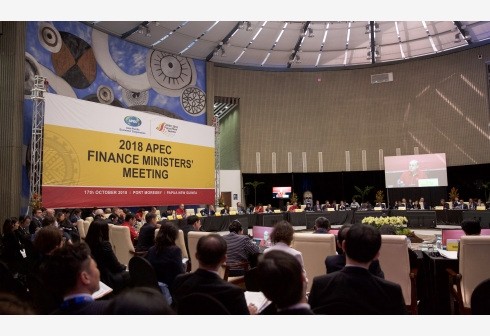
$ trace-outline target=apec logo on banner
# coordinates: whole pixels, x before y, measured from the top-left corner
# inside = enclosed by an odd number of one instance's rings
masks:
[[[142,123],[141,119],[137,118],[139,117],[131,116],[127,116],[124,118],[124,122],[129,126],[133,127],[137,127],[141,125]]]
[[[168,136],[174,136],[177,132],[179,127],[177,125],[173,125],[168,123],[162,122],[157,125],[156,130]]]
[[[141,130],[140,131],[139,125],[140,127],[143,123],[141,119],[135,116],[127,116],[125,117],[124,118],[124,123],[128,126],[124,126],[124,128],[119,128],[119,131],[122,132],[136,134],[145,134],[147,133]]]

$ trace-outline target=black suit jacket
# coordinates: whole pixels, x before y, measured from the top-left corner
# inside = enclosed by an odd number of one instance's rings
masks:
[[[193,293],[204,293],[212,296],[222,303],[232,315],[240,315],[249,314],[249,312],[243,290],[239,287],[220,278],[218,274],[202,269],[198,269],[194,272],[179,275],[175,280],[171,289],[175,306],[177,309],[180,300],[187,295]],[[205,308],[202,314],[206,314]]]
[[[97,301],[85,302],[80,303],[59,308],[51,314],[58,315],[102,315],[106,314],[106,309],[110,302],[109,300],[95,300]]]
[[[342,270],[345,266],[346,260],[345,254],[340,254],[338,255],[333,255],[329,256],[325,259],[325,263],[326,269],[327,274]],[[369,267],[369,271],[374,275],[384,279],[384,273],[381,268],[378,260],[374,260]]]
[[[407,314],[405,303],[400,285],[380,278],[372,275],[366,268],[353,267],[346,267],[340,271],[325,275],[319,276],[314,278],[308,300],[312,310],[316,314],[338,314],[343,315],[347,314],[358,315],[390,315],[395,314],[400,315]]]

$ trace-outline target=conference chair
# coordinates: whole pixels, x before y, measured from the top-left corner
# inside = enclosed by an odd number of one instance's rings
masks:
[[[83,219],[79,219],[78,221],[77,219],[76,225],[81,239],[85,239],[86,235],[86,233],[84,225],[84,221]]]
[[[490,278],[490,236],[463,236],[460,238],[459,253],[459,272],[457,273],[451,268],[446,269],[449,275],[449,289],[453,300],[455,313],[464,314],[471,314],[471,297],[476,287],[484,280]]]
[[[475,288],[471,296],[471,313],[474,315],[490,315],[490,278],[487,279],[478,284]]]
[[[135,255],[143,256],[147,252],[136,252],[130,236],[130,232],[128,227],[124,226],[114,225],[109,225],[109,239],[113,248],[115,254],[120,263],[127,265],[132,257]]]
[[[94,217],[90,216],[89,216],[84,219],[90,223],[94,220]]]
[[[186,210],[185,208],[186,216],[195,215],[195,210],[192,208],[187,208]]]
[[[382,235],[382,245],[381,245],[379,258],[380,266],[385,275],[385,279],[397,283],[401,286],[407,309],[411,314],[418,314],[417,303],[417,294],[416,277],[419,270],[415,268],[411,269],[410,266],[407,238],[405,235]]]
[[[208,235],[212,232],[198,231],[189,231],[188,234],[188,239],[189,257],[191,264],[191,266],[190,271],[193,272],[198,269],[198,262],[195,257],[197,249],[197,243],[200,237]]]
[[[230,263],[226,263],[222,264],[220,269],[218,273],[224,280],[244,288],[245,290],[246,288],[245,274],[250,270],[250,265],[248,261],[243,261],[245,262]],[[229,276],[230,270],[233,269],[241,269],[244,271],[244,275],[236,276]]]
[[[128,265],[128,269],[133,287],[147,287],[154,288],[160,290],[155,270],[152,265],[148,260],[141,256],[133,256],[129,261]]]
[[[307,292],[310,292],[311,285],[315,276],[324,275],[325,273],[325,260],[327,256],[336,254],[336,242],[334,234],[325,234],[303,233],[295,232],[293,238],[292,247],[302,253],[306,274],[309,280],[307,288]]]
[[[196,210],[196,215],[198,215],[198,217],[201,213],[201,211],[205,209],[204,207],[198,207]]]
[[[85,219],[83,222],[83,229],[85,233],[85,237],[87,233],[91,223],[92,223],[92,220],[88,221],[90,220]]]

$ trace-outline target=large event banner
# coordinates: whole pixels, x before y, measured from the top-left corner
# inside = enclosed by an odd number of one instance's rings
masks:
[[[156,114],[131,110],[47,93],[45,99],[42,187],[43,206],[56,208],[75,207],[136,206],[213,203],[215,195],[215,154],[214,127],[207,126],[166,117]]]

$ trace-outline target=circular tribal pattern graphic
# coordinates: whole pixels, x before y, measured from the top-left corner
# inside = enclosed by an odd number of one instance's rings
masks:
[[[184,110],[189,114],[193,116],[199,116],[205,112],[205,106],[206,100],[205,93],[200,89],[196,87],[189,87],[184,89],[181,96],[181,104]]]
[[[97,97],[99,102],[105,104],[110,104],[112,103],[114,99],[114,95],[113,91],[110,87],[106,86],[99,86],[97,90]]]
[[[149,100],[149,95],[148,91],[136,92],[131,91],[124,88],[122,88],[123,93],[122,95],[122,99],[125,104],[129,107],[139,105],[147,105]]]
[[[60,51],[62,44],[62,40],[59,32],[52,24],[47,22],[42,22],[44,23],[40,23],[38,33],[39,40],[42,46],[47,50],[53,53],[56,53]]]
[[[76,185],[79,180],[79,159],[70,143],[67,142],[63,137],[58,134],[50,132],[45,132],[44,136],[43,165],[43,184],[68,185]]]
[[[153,89],[159,93],[164,95],[175,96],[179,96],[181,90],[187,86],[196,84],[196,71],[193,61],[187,58],[166,53],[159,51],[153,51],[148,54],[147,63],[147,72],[149,81]]]

